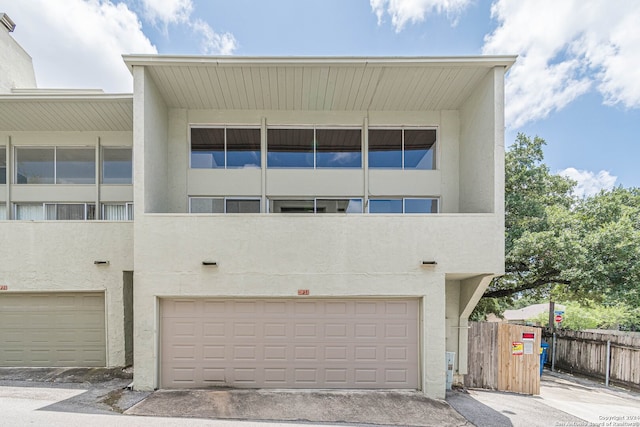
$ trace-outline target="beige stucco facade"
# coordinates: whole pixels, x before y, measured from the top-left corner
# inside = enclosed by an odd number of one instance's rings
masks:
[[[0,144],[6,152],[8,185],[0,186],[0,203],[6,204],[7,221],[0,221],[0,233],[8,244],[1,247],[0,284],[8,285],[8,292],[77,291],[105,291],[108,366],[125,365],[126,297],[124,272],[133,271],[133,305],[134,389],[149,390],[160,387],[161,300],[174,298],[245,299],[325,299],[358,300],[408,298],[419,301],[419,389],[432,398],[445,398],[445,351],[457,352],[456,372],[466,372],[466,328],[468,318],[491,278],[504,272],[504,74],[514,57],[422,58],[262,58],[124,56],[134,78],[134,96],[35,93],[0,96],[0,109],[33,108],[40,116],[25,124],[17,118],[0,120]],[[43,185],[15,183],[13,167],[16,146],[79,146],[95,148],[97,160],[102,146],[133,146],[133,185],[101,185],[99,165],[93,185]],[[275,169],[267,166],[267,129],[278,127],[346,127],[362,131],[362,167],[351,169]],[[250,126],[261,130],[261,167],[229,169],[190,168],[190,128],[196,126]],[[374,169],[367,164],[368,129],[385,127],[434,129],[437,135],[435,168],[428,170]],[[270,198],[317,198],[360,198],[365,208],[372,198],[431,198],[439,201],[437,214],[267,214]],[[135,221],[18,221],[12,218],[14,204],[35,202],[100,203],[133,201]],[[189,214],[189,197],[242,197],[260,200],[261,214]],[[72,121],[89,103],[100,105],[100,118]],[[53,104],[66,106],[57,110],[60,120],[48,118]],[[110,260],[108,265],[95,265],[95,260]]]

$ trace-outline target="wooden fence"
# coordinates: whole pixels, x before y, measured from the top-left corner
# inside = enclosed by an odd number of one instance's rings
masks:
[[[553,355],[553,334],[547,329],[542,336],[550,346],[548,364],[550,364],[553,356],[555,368],[572,373],[585,375],[626,387],[640,389],[640,333],[608,333],[561,330],[556,331],[555,355]]]
[[[537,328],[503,323],[471,322],[468,339],[468,373],[465,377],[465,383],[467,387],[483,388],[529,394],[540,394],[540,373],[539,369],[540,353],[541,330]]]

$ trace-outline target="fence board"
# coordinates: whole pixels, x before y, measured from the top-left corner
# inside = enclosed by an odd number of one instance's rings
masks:
[[[607,341],[611,342],[610,365],[610,381],[619,385],[640,389],[640,333],[605,332],[556,330],[556,343],[555,366],[560,369],[570,372],[594,377],[602,380],[606,380],[606,353]],[[548,330],[544,333],[548,343],[552,344],[552,334]]]

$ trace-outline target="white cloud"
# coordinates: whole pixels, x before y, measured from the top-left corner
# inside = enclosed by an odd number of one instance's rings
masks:
[[[372,11],[376,14],[378,21],[378,25],[382,24],[386,12],[390,16],[393,27],[399,32],[403,29],[408,22],[415,23],[424,21],[426,15],[434,13],[439,14],[445,13],[453,21],[453,25],[457,23],[457,18],[462,11],[471,3],[471,0],[370,0]]]
[[[194,33],[199,35],[201,39],[201,52],[205,54],[215,54],[228,55],[233,53],[237,48],[237,42],[235,38],[232,34],[227,32],[221,33],[216,32],[208,23],[201,19],[193,17],[194,6],[192,0],[142,0],[144,19],[155,24],[159,22],[163,25],[165,33],[168,33],[168,24],[178,25],[183,24],[188,26]]]
[[[528,122],[544,118],[554,111],[560,110],[579,96],[593,89],[600,91],[607,105],[621,105],[627,108],[640,108],[640,25],[640,2],[633,0],[622,0],[615,2],[615,7],[609,0],[591,0],[587,3],[580,0],[496,0],[492,6],[492,15],[499,23],[498,29],[485,37],[484,54],[518,54],[519,58],[506,79],[506,123],[511,128],[517,128]]]
[[[595,195],[602,190],[610,190],[614,187],[617,177],[612,175],[607,171],[603,170],[597,173],[584,170],[579,170],[572,167],[559,171],[558,174],[569,178],[577,182],[577,185],[574,192],[578,197],[583,197]]]
[[[142,0],[145,17],[148,21],[153,22],[159,21],[166,25],[169,24],[188,22],[193,10],[193,5],[191,0]]]
[[[230,33],[217,33],[205,22],[197,18],[191,25],[192,29],[196,32],[200,33],[202,38],[202,52],[206,54],[213,54],[230,55],[237,49],[237,42],[234,36]]]
[[[38,86],[45,88],[101,88],[109,92],[130,92],[132,88],[132,77],[122,59],[122,53],[157,53],[156,49],[142,31],[137,15],[122,3],[115,4],[108,1],[88,0],[29,0],[17,2],[0,0],[0,9],[7,13],[17,25],[13,36],[33,58]]]

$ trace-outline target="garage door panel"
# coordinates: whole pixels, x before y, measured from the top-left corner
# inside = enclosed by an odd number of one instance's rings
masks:
[[[183,299],[161,301],[161,386],[166,388],[175,387],[206,387],[210,386],[324,388],[418,388],[418,300],[249,300]]]
[[[45,366],[52,367],[83,366],[106,366],[104,293],[70,293],[12,294],[0,295],[0,341],[2,345],[0,349],[0,366]]]

